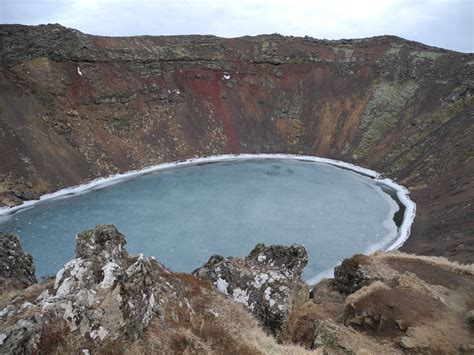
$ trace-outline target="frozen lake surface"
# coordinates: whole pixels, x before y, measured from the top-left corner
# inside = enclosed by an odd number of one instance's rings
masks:
[[[301,242],[307,249],[311,260],[302,275],[308,280],[332,267],[345,258],[359,252],[367,252],[388,247],[398,236],[397,227],[393,221],[393,215],[398,209],[396,202],[371,179],[362,175],[327,164],[286,159],[261,159],[209,163],[172,168],[136,177],[114,185],[72,197],[41,201],[31,207],[6,216],[0,216],[0,230],[18,234],[25,250],[33,255],[38,277],[53,275],[69,260],[75,256],[75,234],[98,224],[115,224],[126,237],[128,252],[153,256],[174,271],[190,272],[207,261],[211,255],[236,256],[247,255],[257,243],[288,245]]]

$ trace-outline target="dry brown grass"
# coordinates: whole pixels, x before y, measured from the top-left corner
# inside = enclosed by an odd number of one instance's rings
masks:
[[[469,275],[474,276],[474,263],[468,264],[461,264],[455,261],[451,261],[444,257],[409,254],[397,251],[394,251],[386,253],[380,252],[374,254],[375,259],[389,259],[387,260],[393,259],[401,261],[407,260],[421,262],[421,261],[446,270],[454,273],[465,274]]]
[[[144,336],[133,345],[130,350],[134,354],[171,353],[242,354],[305,354],[309,352],[304,349],[294,345],[286,345],[278,344],[274,338],[264,332],[255,318],[240,305],[210,288],[207,282],[204,287],[201,281],[181,273],[178,278],[189,281],[192,286],[186,288],[186,296],[190,300],[192,309],[191,315],[185,311],[178,312],[173,304],[161,309],[165,319],[175,319],[174,322],[165,322],[157,318],[154,319]],[[199,292],[194,289],[198,286]],[[174,318],[170,313],[175,314]]]

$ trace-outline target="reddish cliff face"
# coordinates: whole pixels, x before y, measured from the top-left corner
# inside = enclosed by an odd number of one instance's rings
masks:
[[[405,251],[446,256],[459,261],[471,261],[474,250],[474,175],[473,118],[474,56],[434,48],[395,37],[380,37],[358,40],[326,41],[275,35],[226,39],[209,36],[143,37],[115,38],[91,36],[56,25],[34,27],[0,25],[0,200],[3,205],[19,204],[23,200],[98,177],[165,162],[205,155],[229,153],[297,153],[339,159],[377,170],[407,186],[419,208],[411,237],[404,247]]]

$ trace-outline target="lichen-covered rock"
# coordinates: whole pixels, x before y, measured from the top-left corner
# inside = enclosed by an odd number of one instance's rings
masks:
[[[133,339],[139,337],[146,328],[155,309],[154,287],[150,272],[151,268],[161,268],[156,261],[140,256],[132,259],[123,248],[126,242],[124,237],[113,225],[99,225],[95,229],[80,233],[77,238],[76,258],[67,263],[63,269],[58,272],[55,284],[56,296],[65,300],[61,302],[61,307],[66,310],[64,317],[72,330],[78,329],[82,335],[88,335],[92,340],[109,336],[114,339],[125,336]],[[94,304],[101,304],[94,307],[89,307]]]
[[[124,250],[125,240],[122,234],[112,225],[99,225],[95,229],[80,233],[77,238],[76,258],[67,263],[57,274],[52,290],[46,289],[36,300],[35,304],[22,305],[19,309],[9,310],[6,321],[13,320],[8,318],[22,313],[25,308],[30,308],[31,315],[12,323],[11,326],[1,331],[0,352],[17,353],[35,353],[41,342],[55,337],[51,335],[59,333],[80,337],[92,343],[104,341],[109,342],[117,340],[134,340],[142,335],[157,310],[154,293],[155,289],[154,278],[150,275],[154,271],[162,271],[162,266],[154,260],[142,256],[132,257]]]
[[[17,236],[11,234],[0,232],[0,283],[5,289],[14,288],[24,288],[36,282],[35,269],[31,255],[23,251],[19,240]]]
[[[370,258],[364,255],[358,254],[344,260],[341,264],[334,269],[334,284],[339,291],[346,294],[350,294],[369,284],[373,281],[369,275],[362,266],[370,264]]]
[[[292,299],[297,288],[302,283],[301,274],[308,261],[308,256],[304,247],[300,245],[293,245],[289,247],[277,245],[267,246],[259,243],[248,256],[238,258],[232,257],[212,256],[204,266],[194,271],[193,274],[203,279],[210,280],[220,292],[230,295],[235,301],[242,304],[260,320],[264,327],[276,335],[280,333],[286,321],[291,305]]]
[[[215,290],[210,283],[187,274],[171,272],[152,258],[130,256],[124,249],[126,243],[124,237],[113,225],[100,225],[94,229],[80,233],[77,238],[76,258],[67,263],[58,273],[55,280],[49,279],[43,283],[7,293],[0,297],[0,354],[59,353],[75,354],[84,353],[151,353],[225,353],[229,351],[236,353],[300,354],[304,350],[298,347],[279,344],[260,327],[256,319],[239,305]],[[288,263],[288,268],[300,271],[297,264]]]

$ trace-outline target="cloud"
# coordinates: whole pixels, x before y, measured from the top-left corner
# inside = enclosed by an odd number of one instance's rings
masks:
[[[0,21],[4,23],[22,23],[26,24],[59,23],[89,33],[101,35],[129,35],[212,34],[225,37],[233,37],[266,33],[276,33],[299,36],[309,35],[318,38],[338,39],[343,38],[356,38],[387,34],[391,34],[437,46],[466,52],[474,50],[473,18],[474,4],[471,0],[357,0],[331,0],[294,1],[280,0],[267,1],[259,0],[220,1],[200,0],[151,1],[147,0],[130,1],[94,0],[0,0]]]

